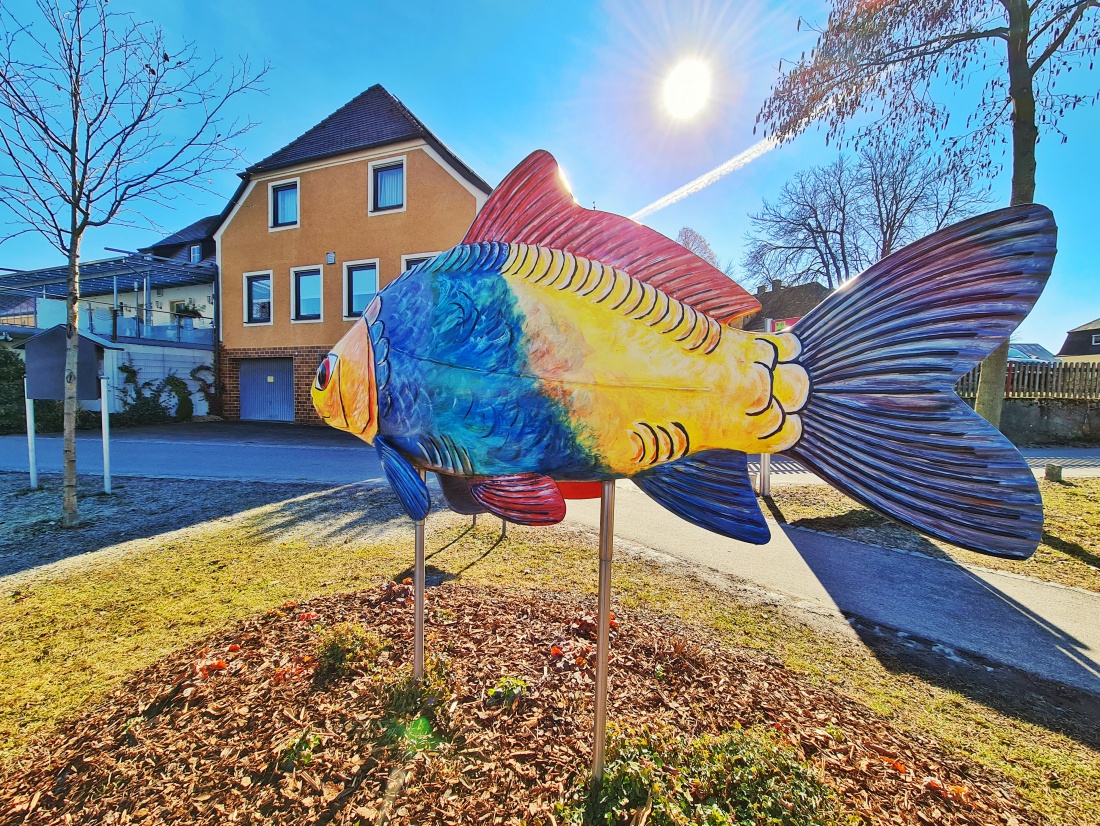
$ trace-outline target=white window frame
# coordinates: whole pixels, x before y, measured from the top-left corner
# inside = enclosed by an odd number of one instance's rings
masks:
[[[407,154],[398,156],[393,156],[368,162],[368,216],[386,215],[406,212],[408,204],[408,173]],[[402,207],[379,210],[374,210],[374,193],[375,167],[393,166],[399,163],[402,167],[403,172],[402,179]]]
[[[322,323],[324,319],[324,265],[318,264],[316,265],[307,265],[290,268],[290,320],[292,324],[301,324]],[[314,271],[319,272],[320,282],[320,311],[319,318],[313,319],[296,319],[295,314],[297,299],[297,272]]]
[[[375,295],[382,290],[380,258],[370,258],[343,262],[343,291],[342,308],[341,312],[344,321],[351,322],[357,321],[362,315],[349,316],[346,314],[349,304],[349,269],[353,267],[367,265],[374,265],[376,273],[376,281],[378,286]]]
[[[190,244],[188,252],[188,259],[189,263],[194,264],[201,262],[202,258],[202,246],[200,242],[199,244]],[[195,256],[195,250],[198,250],[198,257]]]
[[[1100,334],[1092,334],[1091,340],[1092,346],[1100,346]]]
[[[442,251],[436,251],[434,252],[428,252],[403,255],[401,257],[401,270],[402,274],[408,270],[407,261],[410,259],[415,259],[434,258],[441,254]]]
[[[272,326],[274,322],[274,279],[272,270],[243,272],[242,283],[243,311],[243,325],[249,327]],[[269,277],[269,283],[271,290],[271,305],[268,321],[249,321],[250,298],[248,293],[249,277],[265,276]]]
[[[268,182],[268,232],[274,232],[299,228],[302,211],[300,177],[278,180]],[[274,188],[294,184],[297,192],[297,219],[295,223],[274,226],[275,208]]]

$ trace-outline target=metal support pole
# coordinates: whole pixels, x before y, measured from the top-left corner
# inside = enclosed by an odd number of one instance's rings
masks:
[[[599,548],[600,565],[599,570],[597,660],[596,659],[594,733],[592,768],[592,790],[596,790],[602,782],[605,758],[605,742],[608,678],[608,664],[610,641],[611,572],[613,547],[615,491],[615,481],[603,481],[602,485]]]
[[[425,672],[425,520],[420,520],[415,523],[414,601],[414,656],[413,673],[416,680],[423,679]],[[426,472],[420,469],[419,473],[422,479],[426,478]]]
[[[502,539],[506,538],[507,530],[507,522],[502,519],[502,523],[501,538]]]
[[[769,497],[771,494],[770,471],[771,455],[762,453],[760,456],[760,464],[758,478],[757,491],[760,496]]]
[[[39,487],[38,480],[36,456],[36,433],[34,413],[34,400],[29,397],[29,391],[26,377],[24,381],[25,391],[25,407],[27,427],[28,451],[30,475],[30,488],[36,491]]]
[[[111,494],[112,490],[110,463],[110,441],[109,398],[109,378],[105,375],[100,377],[101,393],[101,423],[103,458],[104,493]]]

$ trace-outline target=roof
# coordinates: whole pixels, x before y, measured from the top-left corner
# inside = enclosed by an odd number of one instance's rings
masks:
[[[89,332],[78,332],[78,336],[104,349],[115,350],[124,350],[122,346]],[[26,349],[26,347],[36,340],[43,337],[55,335],[57,330],[65,331],[66,325],[62,324],[58,324],[39,333],[15,345],[13,349]]]
[[[1056,357],[1051,352],[1041,345],[1034,343],[1023,343],[1023,344],[1012,342],[1010,346],[1010,359],[1011,357],[1011,350],[1017,350],[1025,357],[1031,360],[1047,361],[1050,362],[1055,361]]]
[[[132,254],[115,258],[81,262],[81,296],[105,295],[112,294],[117,277],[119,292],[132,289],[135,283],[149,277],[153,288],[212,283],[216,280],[217,268],[209,263],[193,265],[149,255]],[[0,295],[10,295],[52,297],[63,297],[67,295],[67,264],[53,267],[0,275]]]
[[[746,325],[746,329],[756,329],[762,327],[766,318],[779,319],[802,318],[827,297],[831,291],[821,283],[815,281],[795,286],[783,286],[767,291],[759,291],[753,296],[761,303],[761,311],[752,317]]]
[[[1066,332],[1071,333],[1093,330],[1100,330],[1100,318],[1074,328]]]
[[[211,239],[220,222],[221,216],[217,214],[203,218],[151,245],[139,249],[140,252],[147,252],[159,247],[179,245],[199,241]]]
[[[287,145],[247,169],[246,174],[266,172],[347,153],[365,150],[411,139],[423,139],[448,161],[453,168],[472,185],[488,195],[493,189],[450,150],[397,98],[377,83],[366,90]]]

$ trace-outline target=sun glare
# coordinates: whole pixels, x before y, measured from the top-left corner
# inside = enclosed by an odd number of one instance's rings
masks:
[[[705,62],[696,58],[687,58],[678,63],[670,72],[664,81],[663,90],[663,101],[667,112],[676,119],[688,119],[698,114],[707,104],[711,95],[711,69]]]

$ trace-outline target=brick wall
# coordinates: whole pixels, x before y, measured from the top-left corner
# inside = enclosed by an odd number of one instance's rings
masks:
[[[313,407],[310,390],[319,364],[329,351],[329,347],[304,346],[267,348],[222,349],[219,362],[219,368],[223,389],[223,414],[226,419],[235,421],[240,419],[240,406],[239,362],[251,358],[293,358],[295,423],[318,425],[324,424]]]

